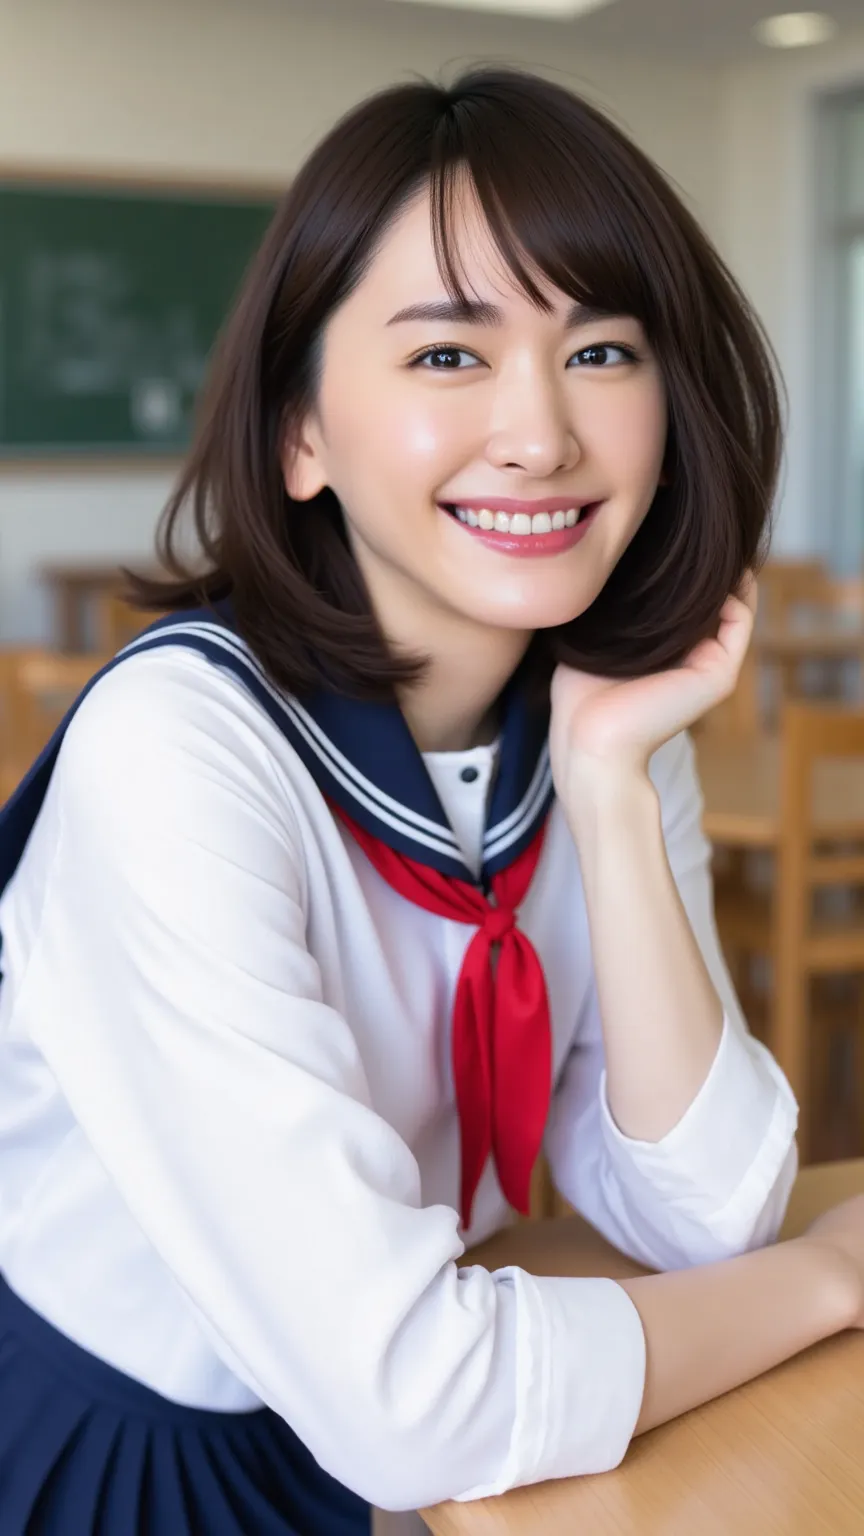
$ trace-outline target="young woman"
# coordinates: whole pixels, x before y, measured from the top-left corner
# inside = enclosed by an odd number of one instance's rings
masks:
[[[173,610],[98,678],[8,806],[0,830],[2,958],[0,1098],[0,1528],[5,1536],[352,1536],[369,1529],[370,1505],[396,1511],[615,1466],[631,1437],[862,1318],[864,1219],[853,1202],[796,1242],[772,1247],[795,1172],[795,1105],[777,1065],[748,1034],[718,950],[688,727],[732,689],[751,629],[757,563],[778,465],[778,409],[767,353],[738,289],[659,173],[598,113],[560,88],[520,74],[478,71],[449,89],[411,83],[367,101],[331,132],[298,175],[250,272],[216,363],[198,434],[164,529],[176,581],[147,595]],[[663,1275],[623,1283],[456,1266],[456,1259],[523,1209],[541,1144],[559,1190],[617,1247]],[[204,578],[184,577],[175,537],[190,502],[207,564]]]

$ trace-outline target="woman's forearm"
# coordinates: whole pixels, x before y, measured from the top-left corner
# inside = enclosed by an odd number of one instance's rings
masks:
[[[642,1433],[747,1382],[812,1345],[855,1324],[860,1311],[860,1278],[841,1253],[803,1238],[711,1265],[673,1273],[620,1281],[640,1313],[646,1340],[646,1385],[636,1433]]]
[[[522,1223],[501,1232],[465,1256],[464,1263],[480,1263],[492,1271],[514,1265],[538,1275],[611,1277],[626,1290],[640,1314],[646,1341],[646,1382],[636,1433],[642,1433],[747,1382],[812,1345],[862,1321],[862,1269],[834,1236],[806,1235],[742,1256],[673,1273],[647,1274],[607,1244],[594,1230],[576,1216],[552,1221]],[[848,1215],[843,1224],[851,1234],[855,1225]]]
[[[606,1057],[608,1103],[614,1119],[625,1137],[650,1142],[660,1141],[679,1122],[708,1076],[722,1036],[723,1010],[679,896],[665,851],[658,794],[647,776],[606,763],[575,773],[568,817],[580,854]]]

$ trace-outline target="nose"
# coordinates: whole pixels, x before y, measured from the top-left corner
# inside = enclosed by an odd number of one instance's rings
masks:
[[[543,370],[527,367],[499,376],[494,398],[493,413],[486,449],[487,461],[496,468],[523,472],[534,478],[545,478],[575,466],[582,455],[564,379],[559,382]]]

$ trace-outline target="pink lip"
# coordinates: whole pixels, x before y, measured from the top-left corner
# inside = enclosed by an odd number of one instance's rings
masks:
[[[525,500],[502,498],[462,498],[442,504],[448,506],[458,506],[467,510],[479,511],[487,509],[493,512],[500,511],[509,515],[521,513],[531,516],[545,512],[551,515],[559,511],[566,511],[574,507],[578,509],[595,504],[595,498],[579,498],[570,496],[570,498],[561,497],[532,500]]]
[[[554,555],[565,552],[577,544],[591,527],[602,504],[597,502],[581,521],[572,527],[546,534],[516,535],[471,527],[445,512],[452,522],[467,535],[484,543],[487,547],[500,553],[522,558],[535,558]],[[491,510],[509,510],[500,501]],[[521,510],[531,504],[516,504],[514,510]],[[460,507],[472,507],[470,502],[459,502]],[[565,510],[560,502],[552,510]],[[477,503],[481,508],[489,503]],[[572,501],[566,505],[574,506]]]

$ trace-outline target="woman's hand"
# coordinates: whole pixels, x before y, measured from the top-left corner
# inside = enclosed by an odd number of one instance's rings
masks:
[[[644,772],[651,756],[665,742],[733,693],[752,634],[757,602],[755,578],[748,572],[738,594],[728,598],[721,612],[718,635],[699,643],[679,666],[644,678],[621,680],[592,676],[561,664],[553,675],[550,738],[553,774],[559,795],[566,802],[566,789],[572,770],[579,763]]]
[[[857,1315],[852,1326],[864,1329],[864,1194],[847,1200],[820,1216],[813,1222],[799,1241],[829,1249],[846,1263],[857,1287],[858,1303]]]

